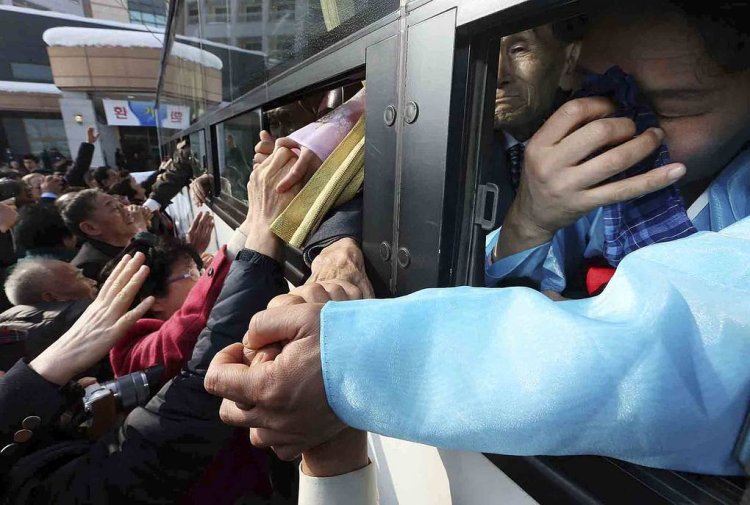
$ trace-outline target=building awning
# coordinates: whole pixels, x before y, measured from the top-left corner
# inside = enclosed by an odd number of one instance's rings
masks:
[[[0,110],[7,111],[40,112],[60,112],[59,99],[62,94],[61,90],[53,84],[28,82],[10,81],[0,81]]]
[[[163,43],[163,33],[96,28],[56,27],[44,31],[43,38],[48,46],[48,53],[55,83],[59,88],[80,91],[146,92],[154,93],[157,87]],[[187,96],[199,96],[211,102],[221,102],[222,60],[208,51],[175,41],[167,64],[181,69],[180,75],[191,74],[201,77],[193,80],[195,86],[180,85],[181,93]]]

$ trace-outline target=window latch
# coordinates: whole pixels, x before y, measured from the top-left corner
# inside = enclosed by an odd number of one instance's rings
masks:
[[[499,189],[497,185],[493,183],[489,183],[482,185],[478,185],[474,220],[474,224],[480,225],[483,230],[488,231],[493,230],[496,226],[497,211],[499,194]],[[487,216],[486,218],[488,197],[491,197],[491,214],[488,220]]]

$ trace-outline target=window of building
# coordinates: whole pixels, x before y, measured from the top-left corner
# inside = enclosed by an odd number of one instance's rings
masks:
[[[149,26],[162,27],[166,26],[166,4],[161,0],[129,0],[128,5],[127,3],[131,22],[144,24]]]
[[[248,50],[261,51],[263,46],[262,39],[261,37],[246,37],[238,40],[238,45],[240,48]]]
[[[65,156],[70,156],[63,120],[59,119],[25,118],[23,120],[24,127],[31,152],[38,155],[45,151],[50,152],[58,151]]]
[[[208,13],[208,22],[226,22],[228,19],[228,8],[225,6],[210,6]]]
[[[13,62],[11,65],[11,71],[14,79],[23,81],[40,82],[44,82],[53,83],[53,77],[50,66],[44,65],[23,63],[17,63]]]
[[[188,24],[198,24],[200,16],[198,4],[196,2],[192,2],[187,5]]]
[[[244,22],[259,21],[262,19],[262,0],[244,0],[239,6],[238,21]]]
[[[283,18],[291,21],[294,20],[295,8],[296,4],[295,0],[274,0],[270,2],[269,15],[269,19],[274,20],[278,20]]]

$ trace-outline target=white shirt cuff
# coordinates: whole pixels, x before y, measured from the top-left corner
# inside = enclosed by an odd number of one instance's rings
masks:
[[[337,476],[327,477],[312,477],[304,474],[300,465],[299,473],[300,477],[298,505],[378,505],[377,483],[375,466],[371,463],[366,466],[353,472]]]
[[[155,212],[159,210],[160,210],[161,206],[158,202],[154,200],[149,198],[144,202],[143,207],[149,208],[151,211]]]

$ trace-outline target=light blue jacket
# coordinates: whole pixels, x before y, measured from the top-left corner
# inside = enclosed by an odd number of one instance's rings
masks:
[[[328,303],[321,317],[321,356],[327,399],[338,416],[352,427],[441,447],[515,455],[604,455],[652,467],[725,475],[743,473],[734,451],[750,404],[750,221],[749,217],[718,232],[700,232],[685,239],[644,248],[625,257],[604,293],[590,299],[554,302],[535,290],[524,288],[461,288],[425,290],[399,299]],[[725,171],[717,182],[726,179],[727,192],[712,197],[706,218],[712,225],[737,219],[737,209],[747,209],[747,173]],[[743,455],[750,456],[750,443],[745,442]]]
[[[501,230],[497,230],[488,236],[485,254],[485,285],[494,288],[503,280],[521,278],[530,280],[542,290],[549,290],[560,293],[568,286],[568,278],[584,279],[582,258],[603,258],[604,235],[602,211],[599,207],[572,225],[558,231],[552,241],[492,263],[491,254],[497,243]],[[719,231],[750,214],[750,148],[740,153],[711,184],[707,191],[708,203],[692,220],[698,231]]]

